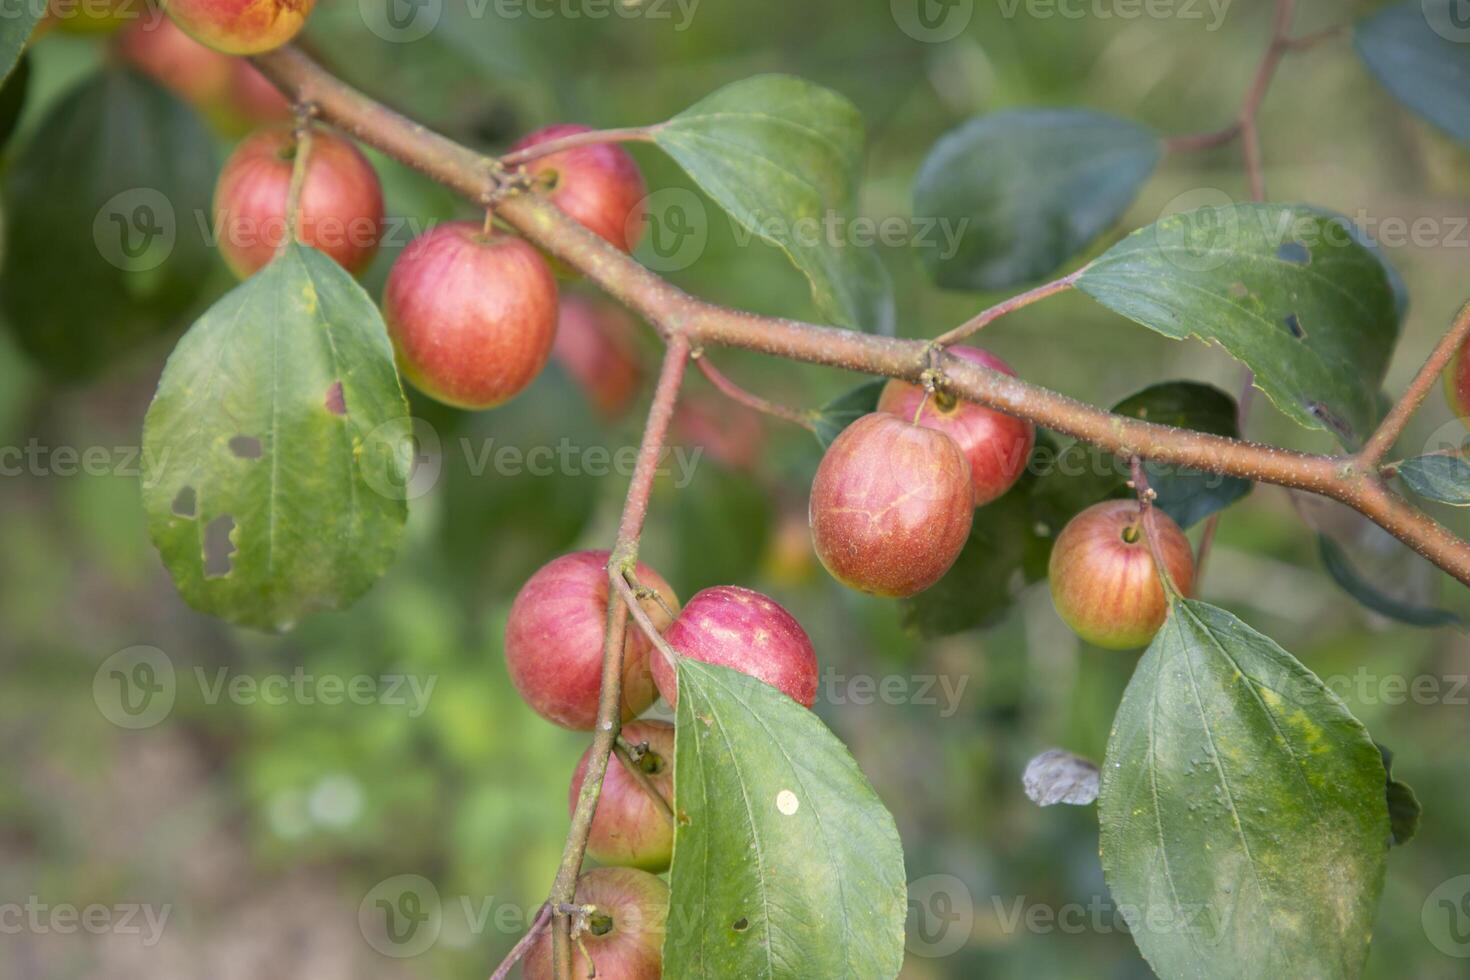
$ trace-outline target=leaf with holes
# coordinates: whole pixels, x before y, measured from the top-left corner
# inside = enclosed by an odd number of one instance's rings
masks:
[[[1200,602],[1180,599],[1135,672],[1116,715],[1104,763],[1099,803],[1102,860],[1109,887],[1147,961],[1163,978],[1360,977],[1384,876],[1390,832],[1384,764],[1367,731],[1328,688],[1290,654],[1225,611]]]
[[[1395,465],[1398,475],[1413,492],[1422,497],[1459,507],[1470,506],[1470,462],[1460,456],[1436,454],[1411,458]]]
[[[1379,419],[1377,397],[1400,328],[1394,296],[1384,265],[1343,219],[1306,206],[1269,204],[1207,208],[1166,218],[1129,236],[1088,266],[1078,278],[1077,287],[1109,308],[1175,340],[1193,337],[1218,344],[1253,370],[1256,384],[1284,414],[1307,427],[1327,429],[1349,448],[1360,444]]]
[[[831,400],[820,408],[815,419],[815,435],[822,448],[827,448],[848,425],[865,415],[875,412],[883,390],[887,383],[887,379],[876,379],[864,383]]]
[[[216,171],[213,138],[192,109],[142,76],[120,68],[109,68],[83,81],[50,109],[6,176],[8,215],[3,288],[0,303],[23,348],[53,375],[74,378],[92,374],[137,351],[149,338],[185,322],[206,284],[213,257],[194,216],[208,214]]]
[[[895,311],[889,276],[873,248],[833,239],[832,221],[845,222],[855,206],[864,146],[864,125],[856,106],[837,93],[790,75],[761,75],[727,85],[654,129],[655,141],[744,229],[779,247],[808,278],[819,310],[837,323],[887,335],[894,333]]]
[[[1361,59],[1396,100],[1460,141],[1470,144],[1470,19],[1465,18],[1463,0],[1406,0],[1359,21],[1354,28],[1354,44]]]
[[[319,251],[292,246],[258,274],[226,295],[189,330],[170,357],[143,425],[144,499],[151,535],[184,598],[196,608],[235,623],[271,630],[287,629],[305,614],[347,605],[377,581],[393,558],[406,518],[406,480],[412,453],[407,406],[395,372],[392,351],[377,307],[352,277]]]
[[[1109,229],[1122,216],[1163,155],[1158,134],[1133,122],[1083,109],[1034,109],[1008,111],[975,118],[939,139],[921,166],[914,190],[914,216],[943,230],[920,249],[923,262],[938,285],[954,289],[997,290],[1049,276]]]
[[[903,853],[894,822],[847,750],[813,713],[764,683],[742,673],[684,658],[678,663],[675,780],[676,837],[671,872],[671,911],[664,947],[664,974],[681,978],[739,978],[896,977],[903,962],[906,899]]]

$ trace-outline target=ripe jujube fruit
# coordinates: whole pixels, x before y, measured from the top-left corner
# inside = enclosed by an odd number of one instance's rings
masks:
[[[951,568],[967,541],[973,521],[974,493],[968,460],[956,442],[942,431],[913,423],[884,412],[874,412],[850,424],[827,449],[810,490],[809,519],[814,547],[821,562],[838,581],[858,590],[886,597],[909,597],[933,585]]]
[[[169,17],[194,39],[216,50],[230,54],[247,55],[263,53],[287,43],[301,30],[313,8],[315,0],[164,0],[164,8]]]
[[[215,230],[221,252],[230,269],[243,280],[270,262],[287,239],[287,206],[298,141],[290,127],[263,129],[241,142],[222,169],[214,196]],[[373,166],[350,140],[318,129],[312,133],[300,203],[298,238],[302,243],[322,251],[354,275],[363,271],[377,254],[385,214],[381,186]]]
[[[658,980],[662,972],[661,955],[670,900],[669,887],[661,879],[645,871],[631,868],[595,868],[580,875],[575,890],[575,904],[595,906],[577,943],[573,945],[572,977],[595,977],[599,980]],[[552,930],[546,928],[527,950],[522,966],[524,980],[553,980]]]
[[[595,726],[601,682],[603,648],[610,584],[605,570],[611,554],[606,551],[580,551],[558,557],[539,569],[524,585],[512,604],[505,632],[505,655],[510,677],[523,699],[544,718],[572,730],[591,730]],[[629,623],[624,639],[622,720],[631,720],[651,705],[657,696],[649,669],[650,642],[636,624]],[[640,563],[635,572],[641,584],[658,592],[663,604],[649,597],[640,603],[659,629],[664,629],[679,606],[675,593],[656,571]]]
[[[669,644],[684,657],[737,670],[761,680],[809,709],[814,703],[818,685],[818,666],[811,640],[799,623],[780,604],[758,592],[735,586],[721,586],[704,589],[693,597],[663,635]],[[677,674],[671,665],[655,650],[651,660],[654,680],[660,693],[671,706],[677,705]]]
[[[643,202],[647,192],[641,172],[632,157],[618,143],[598,143],[569,148],[528,161],[525,169],[547,187],[549,199],[566,214],[618,248],[631,252],[636,246],[642,231]],[[525,137],[512,147],[512,153],[565,137],[592,131],[590,127],[574,124],[560,124],[543,128]]]
[[[1058,614],[1083,640],[1108,649],[1129,649],[1147,645],[1163,623],[1168,613],[1168,601],[1157,571],[1140,505],[1131,499],[1099,502],[1073,518],[1058,536],[1051,555],[1049,569],[1051,593]],[[1163,512],[1155,510],[1152,520],[1158,534],[1157,548],[1179,593],[1189,595],[1193,587],[1194,561],[1191,544],[1176,523]]]
[[[1035,430],[1032,423],[941,392],[928,396],[923,387],[894,379],[885,384],[878,406],[879,410],[912,422],[918,413],[918,423],[946,433],[957,443],[968,459],[974,491],[974,504],[978,507],[999,498],[1015,484],[1025,470],[1035,442]],[[956,356],[1011,376],[1016,374],[1004,360],[986,351],[966,345],[948,348]]]
[[[616,417],[626,409],[638,390],[642,374],[632,333],[634,326],[630,316],[623,310],[607,303],[572,294],[561,297],[558,325],[552,355],[587,393],[589,398],[601,413],[608,417]]]
[[[615,753],[609,762],[588,837],[587,852],[602,865],[633,866],[656,874],[667,870],[671,861],[674,829],[668,810],[653,799],[628,769],[625,761]],[[674,727],[665,721],[632,721],[622,727],[622,739],[633,746],[646,744],[647,750],[634,763],[671,809],[673,803]],[[590,745],[576,768],[569,791],[569,814],[574,812],[593,750]]]
[[[558,299],[555,279],[540,253],[521,239],[468,222],[453,222],[439,226],[414,240],[395,261],[384,290],[383,313],[403,374],[417,389],[446,404],[471,409],[490,408],[508,401],[528,386],[541,372],[550,354],[556,329]]]
[[[1452,412],[1470,429],[1470,357],[1466,356],[1470,343],[1468,338],[1461,346],[1445,369],[1442,375],[1446,399]]]

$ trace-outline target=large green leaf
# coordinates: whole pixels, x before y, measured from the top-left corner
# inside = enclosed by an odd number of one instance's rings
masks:
[[[1207,208],[1166,218],[1131,235],[1087,267],[1078,279],[1078,287],[1110,309],[1177,340],[1192,336],[1218,344],[1253,369],[1257,384],[1281,411],[1304,426],[1327,429],[1350,447],[1361,442],[1379,419],[1377,397],[1400,326],[1386,269],[1346,220],[1306,206],[1269,204]]]
[[[47,9],[47,5],[37,0],[27,0],[8,5],[0,22],[0,80],[8,75],[20,59],[37,24]]]
[[[1049,276],[1119,220],[1161,158],[1162,142],[1156,133],[1133,122],[1082,109],[1033,109],[1008,111],[975,118],[939,139],[920,168],[914,191],[914,214],[920,222],[943,222],[950,233],[927,236],[931,244],[920,253],[937,284],[956,289],[997,290]]]
[[[1464,143],[1470,143],[1470,19],[1465,16],[1463,0],[1406,0],[1359,21],[1354,30],[1354,44],[1361,58],[1376,77],[1399,102]]]
[[[1287,652],[1222,609],[1181,599],[1137,668],[1117,713],[1104,762],[1100,800],[1101,851],[1108,884],[1143,954],[1161,977],[1258,978],[1263,977],[1350,978],[1361,976],[1385,870],[1390,831],[1384,764],[1367,731],[1324,684]]]
[[[684,979],[767,978],[896,977],[903,962],[906,891],[903,854],[894,822],[847,750],[814,714],[761,681],[739,672],[686,659],[678,664],[675,782],[676,837],[671,873],[671,912],[664,949],[664,975]]]
[[[88,374],[132,351],[148,337],[178,324],[199,295],[211,265],[210,250],[197,218],[208,214],[216,171],[212,139],[193,111],[140,75],[111,68],[89,78],[54,106],[17,160],[6,186],[10,210],[0,303],[23,348],[53,373],[70,377]]]
[[[395,553],[406,516],[405,488],[411,450],[406,404],[394,370],[392,351],[377,307],[349,274],[316,250],[293,246],[255,276],[224,297],[191,328],[168,361],[144,425],[144,501],[151,535],[184,598],[199,609],[236,623],[267,629],[288,629],[304,614],[349,604],[381,576]]]
[[[795,77],[764,74],[725,86],[655,129],[655,139],[740,226],[781,248],[809,279],[818,308],[837,323],[883,334],[894,333],[895,313],[890,280],[874,248],[857,243],[848,232],[861,172],[865,128],[857,108],[841,95]]]

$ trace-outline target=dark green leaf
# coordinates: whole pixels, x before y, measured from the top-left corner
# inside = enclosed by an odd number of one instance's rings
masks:
[[[903,962],[906,895],[904,860],[894,821],[849,753],[814,714],[759,680],[726,668],[683,659],[679,662],[676,731],[676,838],[670,878],[672,907],[664,949],[664,975],[683,979],[762,978],[896,977]]]
[[[2,300],[7,320],[26,350],[54,374],[82,377],[133,351],[146,339],[178,324],[199,295],[211,266],[210,250],[198,221],[209,212],[216,169],[211,136],[192,111],[172,96],[132,72],[112,68],[90,78],[55,105],[16,162],[7,185],[10,207]]]
[[[1399,102],[1459,140],[1470,144],[1470,21],[1464,16],[1462,0],[1407,0],[1358,21],[1354,31],[1354,46],[1369,69]]]
[[[47,9],[47,4],[33,0],[26,0],[26,2],[13,3],[7,6],[0,20],[0,78],[8,76],[20,59],[40,19]]]
[[[931,245],[922,251],[923,261],[938,285],[954,289],[997,290],[1050,276],[1119,220],[1161,158],[1162,145],[1157,133],[1124,119],[1082,109],[1033,109],[1002,112],[973,119],[938,140],[920,169],[914,192],[914,213],[918,220],[943,222],[948,234],[930,235]]]
[[[1414,493],[1426,498],[1455,506],[1470,506],[1470,463],[1460,456],[1437,454],[1411,458],[1396,465],[1397,473]]]
[[[1099,803],[1102,858],[1108,884],[1144,956],[1161,977],[1257,978],[1271,976],[1351,978],[1361,976],[1385,870],[1389,827],[1383,763],[1367,731],[1328,688],[1290,654],[1225,611],[1203,603],[1181,599],[1141,661],[1118,710],[1105,759]]]
[[[1077,287],[1111,309],[1174,339],[1193,337],[1217,343],[1255,371],[1256,383],[1281,411],[1304,426],[1327,429],[1348,446],[1358,445],[1378,421],[1376,398],[1399,331],[1395,300],[1384,266],[1343,220],[1302,205],[1238,205],[1174,215],[1136,232],[1101,256],[1079,276]]]
[[[1388,595],[1366,579],[1352,563],[1341,547],[1324,533],[1319,536],[1319,550],[1324,566],[1335,581],[1361,604],[1371,610],[1396,621],[1419,627],[1464,626],[1464,620],[1456,613],[1446,610],[1412,604]]]
[[[847,426],[858,419],[877,410],[877,406],[884,387],[887,383],[887,379],[876,379],[862,384],[822,406],[816,419],[816,437],[823,448],[828,447]]]
[[[834,241],[828,224],[835,221],[844,227],[855,207],[863,154],[864,126],[857,108],[841,95],[798,78],[782,75],[762,75],[736,82],[718,90],[655,129],[655,140],[741,227],[780,247],[809,279],[818,308],[837,323],[883,334],[894,333],[895,312],[889,277],[874,249],[849,242],[841,232]]]
[[[13,70],[0,87],[0,148],[7,144],[14,132],[24,108],[29,87],[31,58],[27,55],[22,57]]]
[[[1422,815],[1422,807],[1413,789],[1408,784],[1393,777],[1392,766],[1393,753],[1386,747],[1379,744],[1382,761],[1387,774],[1386,796],[1389,813],[1393,846],[1401,846],[1417,835]]]
[[[284,630],[312,611],[344,607],[381,577],[395,553],[406,516],[406,482],[412,449],[407,407],[393,367],[392,351],[377,307],[351,276],[320,252],[295,246],[221,300],[190,329],[169,359],[143,427],[144,501],[152,537],[184,598],[198,609],[242,625]]]

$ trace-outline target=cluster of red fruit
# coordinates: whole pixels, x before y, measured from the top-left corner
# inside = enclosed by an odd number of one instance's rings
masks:
[[[623,638],[622,739],[636,751],[610,760],[588,839],[588,854],[607,867],[587,872],[578,884],[578,901],[596,904],[608,919],[601,934],[594,925],[583,939],[600,975],[630,979],[657,977],[668,889],[656,875],[669,869],[673,851],[674,727],[658,720],[633,721],[661,695],[671,705],[678,704],[677,672],[636,624],[629,625]],[[574,730],[593,730],[597,719],[609,592],[608,551],[584,551],[558,557],[536,572],[519,591],[509,613],[504,646],[510,678],[526,702],[545,719]],[[808,708],[815,701],[819,670],[811,641],[797,621],[777,603],[760,593],[730,585],[697,592],[682,609],[673,588],[655,571],[640,562],[633,573],[647,596],[639,603],[670,646],[685,657],[742,671],[772,686]],[[550,977],[549,940],[542,939],[526,960],[527,977]],[[585,754],[570,780],[569,809],[574,811],[589,761]]]
[[[970,539],[974,509],[996,500],[1017,483],[1029,462],[1036,438],[1032,423],[935,391],[894,379],[884,387],[877,411],[855,421],[834,440],[819,466],[810,497],[810,522],[816,554],[834,577],[850,587],[881,596],[908,597],[933,586],[949,571]],[[1089,508],[1070,522],[1055,542],[1048,574],[1058,614],[1082,637],[1103,647],[1129,648],[1147,644],[1165,620],[1168,601],[1156,570],[1139,504],[1112,500]],[[1194,578],[1192,550],[1182,531],[1165,513],[1154,514],[1160,553],[1178,590],[1187,594]],[[955,346],[949,352],[984,368],[1014,376],[1014,371],[1001,358],[975,347]]]

